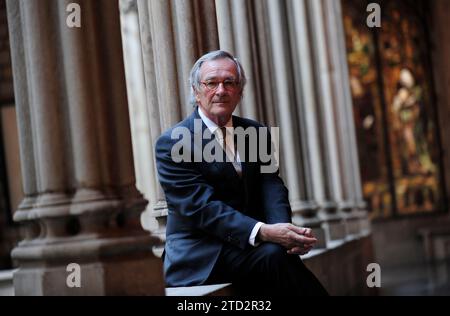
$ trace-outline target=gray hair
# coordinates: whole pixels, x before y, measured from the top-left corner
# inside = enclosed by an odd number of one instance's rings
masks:
[[[199,58],[194,65],[191,71],[189,80],[191,93],[190,96],[190,101],[191,105],[195,106],[197,102],[195,96],[195,91],[200,88],[200,70],[203,63],[207,61],[227,58],[234,62],[237,70],[238,76],[238,80],[241,91],[243,91],[247,81],[244,69],[238,59],[229,53],[221,50],[217,50],[208,53]]]

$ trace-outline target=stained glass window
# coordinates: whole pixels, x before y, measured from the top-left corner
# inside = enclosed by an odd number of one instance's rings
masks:
[[[443,193],[441,178],[440,149],[434,99],[431,96],[433,91],[426,21],[426,1],[377,1],[381,7],[381,28],[368,28],[366,21],[369,14],[366,10],[369,1],[353,0],[342,0],[344,17],[344,24],[355,120],[364,197],[368,203],[372,218],[376,218],[436,211],[442,209]]]

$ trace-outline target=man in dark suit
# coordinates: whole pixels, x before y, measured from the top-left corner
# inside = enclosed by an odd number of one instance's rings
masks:
[[[262,125],[254,121],[231,115],[241,99],[246,81],[244,70],[238,61],[226,51],[215,51],[205,55],[198,60],[192,69],[190,79],[194,113],[161,135],[156,144],[156,158],[159,180],[164,191],[168,207],[164,268],[166,284],[171,287],[230,282],[241,294],[286,295],[327,295],[326,291],[315,277],[304,265],[299,256],[310,251],[316,241],[310,229],[291,225],[291,210],[288,198],[288,192],[276,169],[271,172],[262,172],[263,162],[259,159],[253,160],[249,159],[254,144],[259,142]],[[237,146],[234,132],[237,128],[258,130],[256,139],[244,137],[244,147]],[[224,158],[213,161],[203,158],[208,145],[215,157]]]

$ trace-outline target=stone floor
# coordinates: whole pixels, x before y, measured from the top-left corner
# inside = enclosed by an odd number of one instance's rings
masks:
[[[381,277],[381,288],[378,294],[385,296],[450,296],[450,260],[427,264],[425,263],[392,268],[382,268]]]

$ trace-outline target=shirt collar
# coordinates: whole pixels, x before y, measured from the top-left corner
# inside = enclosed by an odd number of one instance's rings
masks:
[[[211,120],[205,115],[200,107],[198,107],[198,112],[200,117],[212,134],[214,134],[219,127],[216,123]],[[227,131],[228,129],[233,127],[232,116],[229,121],[225,124],[225,127],[227,127]]]

